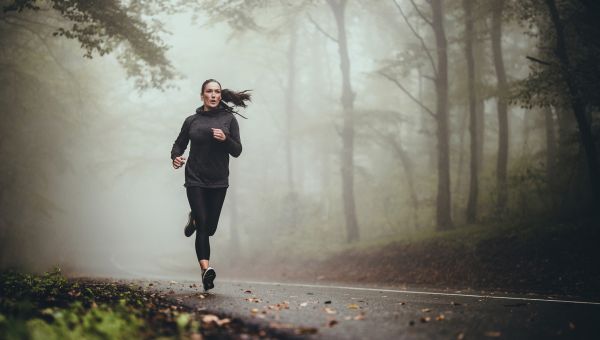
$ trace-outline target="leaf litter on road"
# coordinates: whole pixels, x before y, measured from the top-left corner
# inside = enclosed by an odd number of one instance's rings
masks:
[[[218,326],[220,327],[231,322],[231,319],[227,318],[222,318],[222,319],[215,315],[211,314],[207,314],[202,316],[202,322],[206,324],[214,323]]]
[[[337,313],[336,310],[328,307],[323,308],[323,310],[328,314],[335,314]]]
[[[501,336],[501,332],[499,331],[488,331],[483,334],[487,337],[499,337]]]

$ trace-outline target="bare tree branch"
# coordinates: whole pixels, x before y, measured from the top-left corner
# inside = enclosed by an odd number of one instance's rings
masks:
[[[528,59],[534,62],[540,63],[540,64],[548,66],[552,65],[552,63],[545,61],[539,59],[534,57],[528,56],[526,56],[526,59]]]
[[[37,37],[38,39],[45,48],[47,52],[50,57],[54,62],[70,79],[75,86],[72,86],[78,94],[78,99],[80,107],[83,107],[83,102],[81,94],[81,86],[79,81],[75,75],[60,62],[58,56],[57,58],[52,49],[48,44],[45,37],[41,36],[40,33],[32,29],[25,25],[15,22],[10,21],[5,18],[0,18],[0,19],[6,23],[20,28],[24,30]],[[10,19],[15,19],[14,17]]]
[[[415,0],[410,0],[410,1],[413,6],[415,10],[419,15],[426,23],[432,27],[433,27],[433,22],[427,18],[424,14],[418,7],[414,1]]]
[[[324,35],[328,38],[333,41],[337,44],[338,42],[338,40],[334,37],[328,33],[323,29],[320,26],[310,15],[311,14],[307,14],[307,16],[310,22]]]
[[[418,99],[409,92],[398,80],[394,78],[382,71],[377,72],[382,75],[382,76],[396,84],[407,96],[426,111],[432,118],[437,119],[437,115],[430,109],[426,106]]]
[[[435,65],[435,63],[431,54],[427,46],[426,45],[424,40],[418,33],[410,23],[407,16],[406,15],[399,4],[398,4],[397,0],[393,0],[393,2],[396,6],[401,14],[401,15],[409,28],[413,34],[419,41],[431,64],[432,69],[435,75],[437,76],[437,69]]]
[[[421,75],[422,77],[435,83],[437,80],[437,78],[433,76],[427,75]]]

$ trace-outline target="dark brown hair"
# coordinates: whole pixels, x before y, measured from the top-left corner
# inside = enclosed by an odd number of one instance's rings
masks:
[[[221,84],[217,80],[213,79],[207,79],[202,83],[201,93],[203,93],[205,88],[208,83],[213,82],[217,83],[221,89],[221,100],[239,107],[247,107],[246,101],[251,101],[251,93],[247,93],[252,90],[246,90],[238,92],[227,89],[222,89]]]

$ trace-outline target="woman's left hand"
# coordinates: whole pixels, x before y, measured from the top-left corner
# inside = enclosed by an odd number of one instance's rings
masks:
[[[226,136],[224,132],[220,129],[216,128],[212,128],[213,134],[213,136],[216,140],[221,141],[221,142],[226,140]]]

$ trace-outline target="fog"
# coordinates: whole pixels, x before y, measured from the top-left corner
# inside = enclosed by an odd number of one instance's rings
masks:
[[[32,25],[30,29],[18,28],[16,18],[0,21],[2,36],[2,141],[2,200],[0,204],[1,266],[43,270],[56,265],[75,275],[170,277],[199,275],[193,238],[182,234],[189,210],[184,184],[184,169],[173,170],[169,152],[185,118],[201,106],[200,89],[203,80],[215,77],[225,89],[252,90],[252,103],[237,116],[243,148],[240,158],[230,158],[230,184],[216,234],[211,239],[211,265],[234,277],[226,268],[317,260],[338,251],[375,245],[390,240],[411,240],[436,232],[437,161],[435,121],[422,106],[380,72],[390,71],[409,93],[435,112],[436,97],[429,60],[393,2],[350,2],[345,13],[351,87],[356,96],[350,111],[341,102],[343,87],[336,23],[329,5],[317,2],[287,13],[282,6],[266,7],[253,13],[260,30],[237,30],[221,20],[210,20],[208,12],[180,10],[176,13],[153,16],[164,24],[163,41],[170,45],[166,55],[179,77],[168,82],[173,88],[139,90],[113,53],[86,59],[78,42],[50,35],[53,30]],[[468,103],[463,39],[464,21],[458,2],[447,8],[445,27],[448,41],[449,139],[451,210],[454,225],[464,224],[469,188],[469,166]],[[496,82],[488,37],[479,39],[476,54],[484,131],[479,190],[482,216],[490,216],[494,203],[498,132],[495,90]],[[526,162],[547,147],[539,111],[509,105],[509,159],[512,164]],[[536,42],[518,23],[506,22],[502,44],[509,83],[525,78],[529,73],[529,63],[524,56],[534,50]],[[353,113],[353,176],[358,238],[349,242],[343,195],[344,118]],[[435,55],[434,32],[414,12],[409,1],[398,1]],[[508,206],[514,207],[527,198],[513,192]],[[488,21],[477,22],[478,31],[487,31]],[[25,18],[35,18],[36,13],[22,13]],[[295,49],[290,48],[295,28]],[[290,94],[290,73],[294,78]]]

